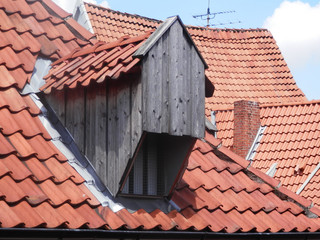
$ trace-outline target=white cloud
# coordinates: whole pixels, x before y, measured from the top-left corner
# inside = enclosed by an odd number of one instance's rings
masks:
[[[105,0],[101,2],[100,5],[106,8],[110,8],[110,7],[109,3]]]
[[[54,2],[66,11],[70,13],[73,13],[77,0],[53,0]]]
[[[320,0],[318,5],[312,7],[309,3],[304,3],[300,1],[288,2],[290,1],[284,1],[274,12],[272,16],[265,20],[264,27],[270,30],[277,42],[290,68],[295,69],[302,68],[311,63],[314,64],[318,62],[320,66]]]
[[[97,4],[97,1],[95,0],[83,0],[88,3]]]
[[[54,2],[66,11],[70,13],[73,13],[77,2],[79,0],[53,0]],[[110,8],[108,1],[104,0],[99,3],[96,1],[98,0],[83,0],[86,2],[94,4],[98,4],[102,6],[108,8]]]

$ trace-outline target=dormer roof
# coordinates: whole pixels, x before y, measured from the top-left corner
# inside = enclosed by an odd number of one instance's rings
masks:
[[[149,212],[142,209],[131,213],[125,208],[115,208],[111,203],[102,205],[98,198],[102,193],[90,187],[97,183],[90,177],[93,172],[88,166],[83,165],[73,153],[72,139],[62,142],[59,134],[56,129],[56,123],[48,120],[49,111],[38,96],[32,93],[21,95],[21,90],[27,85],[38,55],[42,54],[53,60],[72,52],[74,48],[91,43],[91,36],[87,39],[85,35],[92,36],[75,23],[71,27],[85,33],[82,41],[70,30],[58,31],[59,27],[64,28],[68,26],[62,18],[66,14],[49,0],[37,1],[0,1],[0,14],[12,28],[0,27],[0,36],[4,36],[10,31],[14,36],[7,39],[9,44],[0,49],[1,64],[0,69],[0,148],[0,227],[1,237],[5,233],[21,237],[37,231],[46,237],[56,236],[55,231],[62,235],[75,233],[83,237],[93,233],[87,229],[96,229],[99,234],[115,233],[124,230],[127,235],[134,230],[136,234],[148,230],[155,232],[168,231],[172,233],[189,231],[195,233],[255,233],[264,234],[290,232],[296,236],[298,232],[316,232],[320,230],[319,217],[319,209],[312,206],[311,201],[306,200],[279,186],[279,182],[269,177],[252,167],[243,159],[221,145],[221,142],[208,133],[203,140],[198,140],[190,156],[186,172],[172,196],[174,210],[163,211],[159,209]],[[23,38],[27,39],[25,48],[18,48],[15,44]],[[55,51],[45,51],[50,46],[56,46]],[[41,35],[35,34],[36,30],[42,31]]]

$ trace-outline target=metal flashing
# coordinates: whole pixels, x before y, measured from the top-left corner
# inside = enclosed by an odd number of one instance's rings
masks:
[[[313,170],[305,181],[297,191],[297,192],[295,193],[299,195],[310,181],[320,168],[320,163],[318,163],[314,170]]]
[[[42,112],[39,117],[44,126],[52,138],[51,142],[55,145],[64,156],[68,159],[68,163],[84,178],[86,182],[85,184],[88,188],[94,195],[103,206],[108,206],[114,211],[118,211],[124,208],[121,204],[115,202],[113,198],[104,185],[100,180],[95,171],[90,163],[80,152],[73,140],[70,134],[64,127],[55,114],[51,107],[45,103],[44,99],[40,97],[40,99],[35,93],[31,94],[33,100]]]
[[[29,83],[26,84],[21,92],[22,95],[24,95],[32,93],[36,93],[40,92],[39,88],[45,84],[45,80],[42,78],[47,75],[50,69],[51,60],[46,59],[42,57],[38,57],[36,61],[32,76]]]
[[[213,131],[217,132],[215,131],[217,131],[217,127],[210,121],[206,118],[205,119],[205,126],[208,130]]]
[[[260,126],[260,128],[259,128],[256,136],[250,148],[246,157],[246,160],[252,161],[256,152],[256,150],[258,147],[261,140],[263,136],[263,134],[266,128],[266,126]]]
[[[206,62],[202,56],[199,50],[190,35],[182,21],[178,15],[176,16],[170,17],[165,20],[152,34],[143,44],[134,54],[133,57],[136,58],[141,58],[145,56],[154,45],[170,27],[171,27],[177,20],[182,27],[184,33],[187,37],[192,43],[192,44],[195,48],[206,69],[208,68],[208,66]]]
[[[266,173],[268,175],[271,177],[274,177],[275,174],[277,169],[276,169],[278,164],[276,163],[272,164],[272,165]]]
[[[152,198],[148,199],[144,198],[113,197],[109,190],[102,182],[88,159],[80,151],[68,130],[64,127],[55,114],[52,108],[48,105],[43,97],[39,97],[34,94],[33,98],[32,98],[39,108],[45,113],[40,119],[53,139],[51,141],[68,160],[68,163],[86,180],[85,185],[98,200],[102,206],[108,206],[113,212],[117,212],[124,208],[131,212],[134,212],[140,209],[144,209],[148,212],[152,212],[156,209],[159,209],[167,214],[172,204],[167,199],[163,198],[156,199]]]
[[[77,2],[76,2],[73,14],[73,18],[82,26],[93,34],[94,34],[94,31],[90,20],[87,12],[85,8],[84,1],[82,0],[77,0]]]

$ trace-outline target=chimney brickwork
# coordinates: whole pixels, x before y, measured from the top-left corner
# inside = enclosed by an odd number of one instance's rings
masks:
[[[243,100],[234,102],[234,141],[233,148],[234,152],[241,156],[245,158],[255,138],[261,124],[260,119],[260,110],[259,103],[245,100]]]

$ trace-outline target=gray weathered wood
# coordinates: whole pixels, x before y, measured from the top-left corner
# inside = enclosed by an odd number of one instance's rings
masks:
[[[142,89],[141,78],[137,78],[133,80],[131,84],[131,156],[133,156],[137,147],[139,142],[142,135]]]
[[[157,35],[157,41],[152,42],[142,61],[142,72],[133,76],[126,75],[116,81],[109,81],[100,85],[93,85],[85,89],[81,88],[66,91],[66,98],[61,91],[51,101],[56,107],[58,114],[74,138],[79,147],[88,157],[101,179],[114,196],[118,193],[121,182],[128,175],[129,164],[134,163],[133,158],[144,133],[166,133],[161,136],[174,137],[170,144],[164,144],[168,154],[181,148],[174,157],[166,157],[166,164],[171,165],[171,170],[167,173],[168,177],[165,181],[172,184],[183,159],[171,164],[174,158],[179,158],[188,151],[178,143],[182,138],[176,136],[188,136],[200,138],[204,137],[205,125],[204,105],[205,93],[205,79],[204,70],[206,65],[190,37],[179,19],[175,18],[162,28],[161,34]],[[154,186],[156,180],[155,161],[148,166],[151,175],[147,176]],[[190,145],[192,137],[185,137],[189,139],[180,143]],[[168,192],[170,187],[167,183],[165,191]],[[155,194],[150,188],[148,192]]]
[[[117,168],[117,177],[118,185],[120,181],[123,174],[124,173],[131,155],[131,139],[130,141],[131,133],[131,124],[130,105],[131,98],[130,93],[131,89],[127,83],[120,83],[117,87],[117,115],[118,119],[117,124],[118,139],[117,144],[118,151]]]
[[[142,74],[143,116],[143,130],[148,132],[159,133],[167,133],[178,136],[187,135],[195,137],[204,137],[204,114],[204,100],[205,96],[203,91],[204,89],[204,65],[196,49],[184,32],[184,28],[176,20],[158,42],[154,44],[143,61]]]
[[[56,91],[49,95],[46,95],[46,98],[48,102],[52,108],[55,112],[58,118],[64,126],[66,124],[65,111],[66,103],[65,96],[65,92],[63,91]]]
[[[191,57],[193,60],[192,64],[194,68],[192,72],[192,93],[191,91],[192,97],[192,113],[198,117],[192,117],[192,128],[193,132],[192,134],[197,137],[204,137],[204,131],[205,117],[204,113],[205,106],[204,102],[205,90],[205,81],[204,70],[202,66],[199,61],[199,60],[196,59],[196,51],[192,47],[191,52]]]
[[[67,92],[66,103],[66,126],[69,131],[73,137],[81,152],[84,152],[84,134],[85,130],[84,125],[85,118],[84,120],[85,105],[84,88],[80,88],[76,90],[68,90]]]
[[[108,145],[107,160],[108,158],[107,166],[108,172],[106,184],[111,192],[113,194],[117,193],[118,189],[118,171],[117,167],[118,153],[118,148],[117,144],[119,136],[118,135],[117,123],[118,119],[117,114],[117,90],[116,86],[109,86],[107,91],[108,97],[108,122],[107,126],[108,132]]]
[[[162,82],[160,87],[162,88],[162,96],[161,125],[161,132],[166,133],[170,132],[169,131],[169,123],[168,125],[169,117],[169,66],[169,59],[170,55],[169,48],[169,32],[171,31],[166,31],[168,32],[164,33],[162,39],[161,38],[162,44],[162,49],[160,52],[161,56],[162,68],[162,73],[161,80]]]
[[[86,155],[93,165],[101,179],[105,182],[107,178],[107,161],[106,157],[107,153],[107,131],[106,127],[107,115],[107,102],[106,85],[102,83],[101,85],[89,88],[87,92],[86,101],[86,136],[85,141]]]

